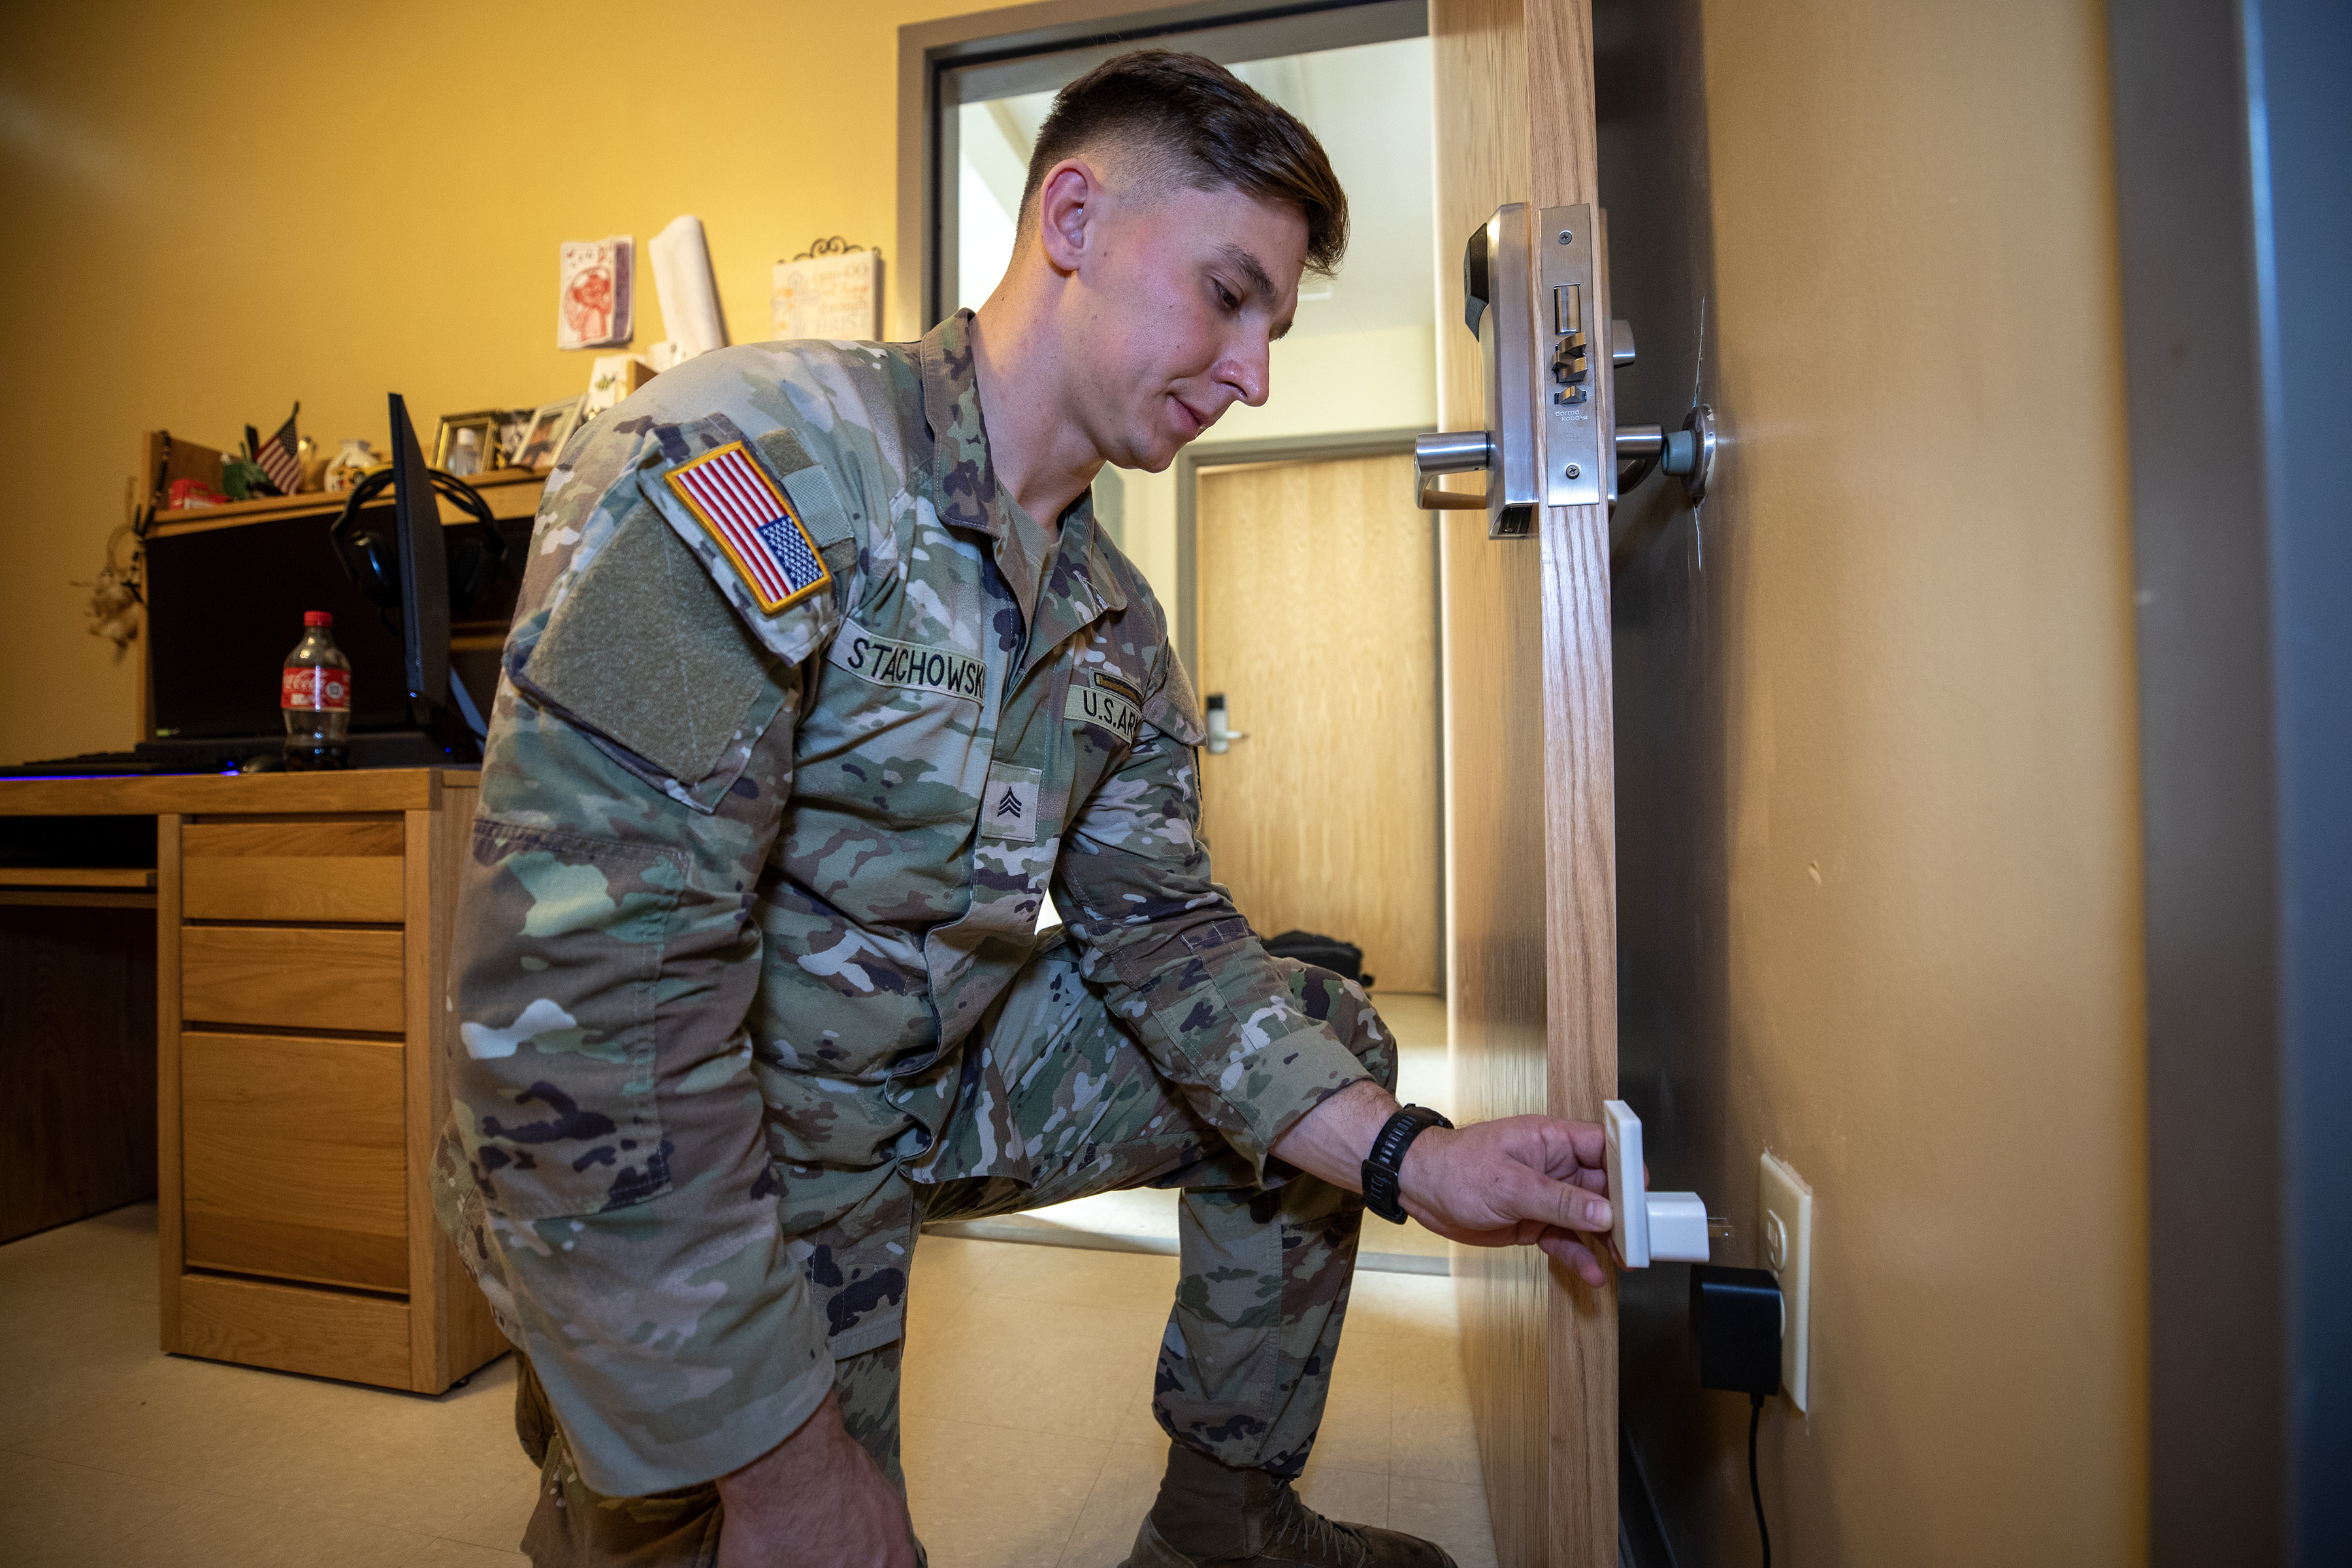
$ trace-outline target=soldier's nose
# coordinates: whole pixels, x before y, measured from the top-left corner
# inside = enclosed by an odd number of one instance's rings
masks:
[[[1266,355],[1260,353],[1254,356],[1237,356],[1225,363],[1221,379],[1234,391],[1235,399],[1252,407],[1262,406],[1267,400],[1269,377]]]

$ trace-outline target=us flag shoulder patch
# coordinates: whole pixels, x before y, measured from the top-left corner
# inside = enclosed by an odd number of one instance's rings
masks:
[[[667,484],[728,556],[764,612],[772,615],[827,585],[832,580],[813,539],[787,497],[740,440],[720,447],[665,474]]]

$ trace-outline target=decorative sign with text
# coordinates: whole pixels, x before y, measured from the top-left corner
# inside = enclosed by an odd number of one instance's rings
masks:
[[[882,329],[882,258],[877,250],[863,249],[826,254],[810,254],[775,264],[772,272],[772,331],[777,339],[808,338],[860,341],[878,341]]]

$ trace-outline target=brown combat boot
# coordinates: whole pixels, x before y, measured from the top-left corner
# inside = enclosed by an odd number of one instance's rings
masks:
[[[1155,1503],[1143,1522],[1125,1568],[1457,1568],[1450,1555],[1433,1543],[1397,1531],[1333,1521],[1304,1506],[1289,1482],[1259,1470],[1230,1468],[1181,1444],[1172,1444],[1167,1470]]]

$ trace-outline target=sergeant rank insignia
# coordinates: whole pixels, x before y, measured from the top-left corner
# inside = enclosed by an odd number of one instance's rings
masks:
[[[727,555],[765,613],[773,614],[828,584],[831,577],[809,533],[786,495],[738,440],[667,472],[667,482]]]

